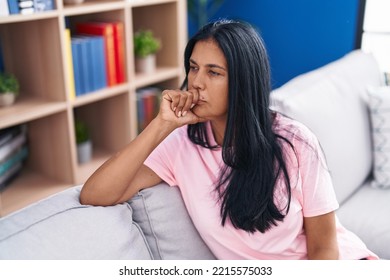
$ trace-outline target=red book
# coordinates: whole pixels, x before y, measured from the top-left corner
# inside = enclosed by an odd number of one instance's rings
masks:
[[[107,81],[109,86],[112,86],[118,83],[117,80],[116,68],[115,57],[115,50],[114,29],[113,24],[104,22],[86,22],[84,23],[79,23],[76,27],[77,33],[82,34],[97,35],[104,36],[105,48],[105,55],[107,74]]]
[[[155,95],[147,93],[143,97],[144,107],[145,127],[153,120],[154,116],[155,99]]]
[[[123,23],[121,22],[113,22],[114,32],[114,41],[115,55],[116,73],[117,83],[124,83],[126,79],[125,76],[125,56],[124,45],[124,41],[123,37],[124,31]]]

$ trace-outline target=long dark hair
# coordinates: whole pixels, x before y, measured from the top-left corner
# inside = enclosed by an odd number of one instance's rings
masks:
[[[221,204],[222,225],[224,226],[228,217],[234,227],[250,232],[259,231],[263,233],[284,218],[289,209],[291,197],[291,189],[289,177],[283,155],[281,140],[285,141],[293,148],[291,143],[286,139],[274,133],[272,128],[273,120],[273,114],[269,108],[269,95],[271,90],[270,79],[270,70],[267,53],[261,37],[253,27],[246,23],[227,20],[219,20],[219,21],[207,24],[190,39],[186,47],[184,60],[186,73],[188,75],[190,67],[189,62],[194,46],[197,42],[211,39],[218,44],[226,59],[228,67],[228,104],[227,123],[222,148],[222,155],[225,166],[221,167],[219,181],[215,185]],[[204,122],[188,126],[188,136],[192,142],[203,147],[213,149],[209,142]],[[280,176],[286,181],[287,205],[280,210],[274,202],[275,185]],[[187,87],[188,79],[187,75],[182,88]]]

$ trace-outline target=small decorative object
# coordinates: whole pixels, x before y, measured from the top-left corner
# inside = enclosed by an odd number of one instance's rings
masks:
[[[11,105],[15,102],[15,98],[18,96],[19,92],[19,83],[15,76],[11,74],[5,73],[0,73],[0,107],[10,106]]]
[[[154,72],[156,68],[156,59],[155,55],[161,47],[161,41],[154,37],[152,31],[148,30],[140,30],[134,34],[134,49],[136,60],[136,72],[142,73],[149,74]]]
[[[77,149],[78,163],[82,164],[87,162],[91,160],[92,156],[92,142],[90,139],[89,132],[86,124],[80,120],[76,120],[75,123],[75,129],[76,137]]]

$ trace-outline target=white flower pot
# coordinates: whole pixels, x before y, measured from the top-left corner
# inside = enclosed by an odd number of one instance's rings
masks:
[[[156,55],[154,54],[150,54],[152,55],[149,55],[144,58],[136,57],[135,65],[136,67],[136,71],[137,73],[150,74],[156,71]]]
[[[8,93],[0,93],[0,107],[12,106],[11,105],[15,102],[15,94],[10,92],[6,92]]]
[[[85,163],[90,161],[92,157],[92,143],[90,140],[85,142],[77,144],[77,149],[78,163],[80,164]]]

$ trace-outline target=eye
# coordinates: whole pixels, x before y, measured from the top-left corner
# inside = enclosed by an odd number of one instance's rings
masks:
[[[197,71],[198,69],[199,68],[193,65],[190,65],[190,71],[193,72]]]
[[[210,69],[209,74],[213,76],[217,76],[221,75],[221,74],[215,71],[211,70]]]

